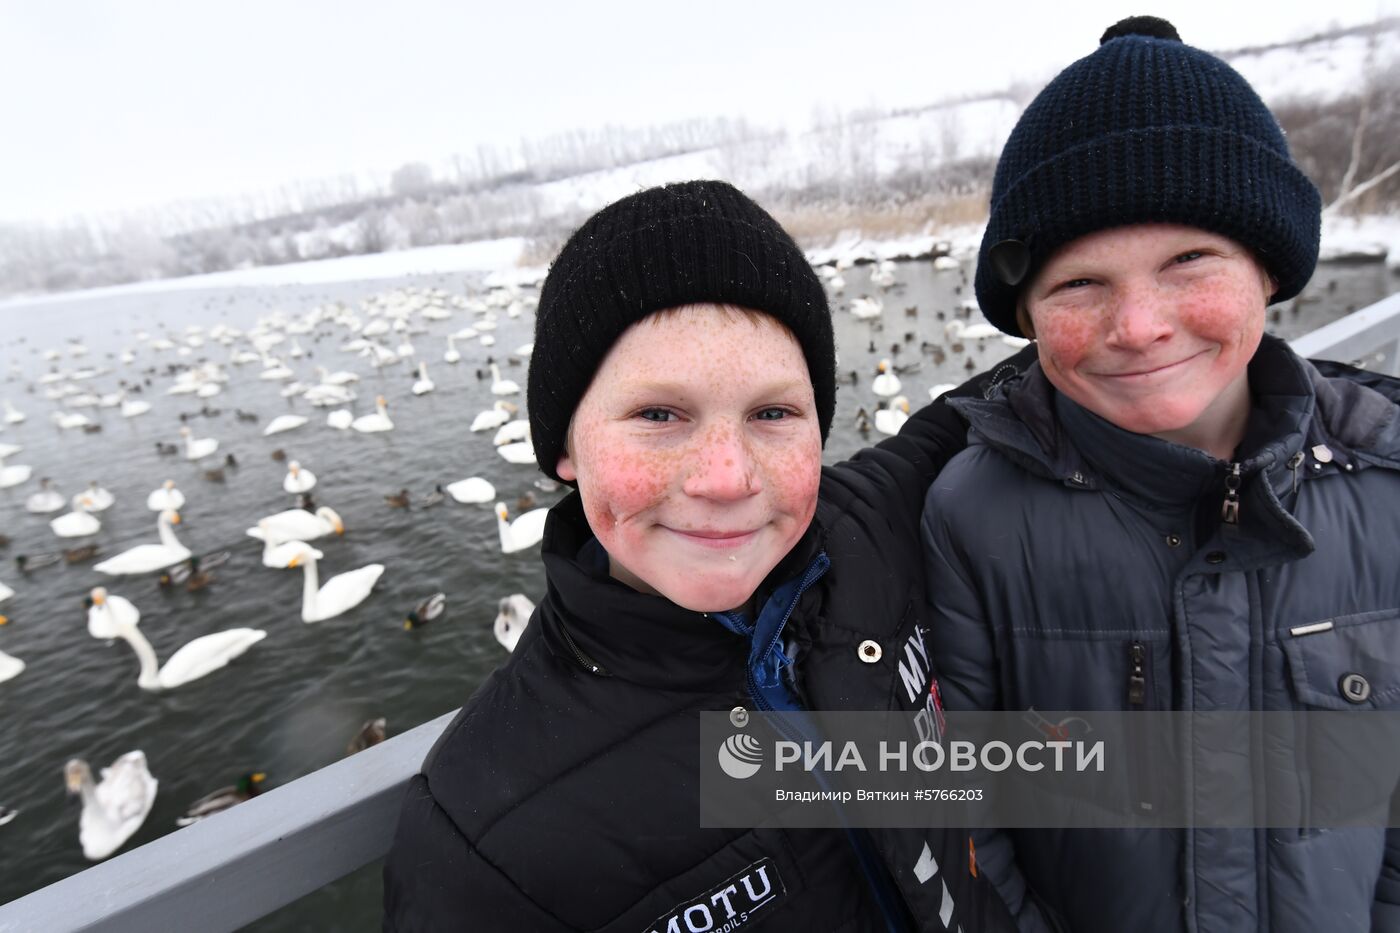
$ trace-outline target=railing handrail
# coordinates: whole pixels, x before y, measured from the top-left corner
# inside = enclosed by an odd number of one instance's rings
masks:
[[[390,846],[404,790],[430,748],[453,717],[455,711],[251,799],[234,808],[167,835],[0,907],[0,931],[101,929],[105,933],[147,933],[154,930],[224,931],[237,929],[383,856]]]

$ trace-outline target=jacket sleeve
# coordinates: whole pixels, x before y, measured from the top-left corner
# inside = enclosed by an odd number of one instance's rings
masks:
[[[1372,911],[1372,933],[1400,933],[1400,829],[1391,828],[1386,831],[1385,853]]]
[[[911,545],[917,530],[917,519],[930,484],[950,459],[966,447],[967,425],[947,404],[948,397],[983,397],[991,388],[1028,367],[1037,357],[1033,344],[924,406],[911,416],[897,435],[859,452],[849,460],[826,472],[829,479],[848,485],[858,495],[874,495],[875,503],[890,514],[908,522]]]
[[[405,796],[396,833],[383,870],[384,904],[383,933],[413,933],[470,929],[484,933],[529,930],[544,933],[569,933],[572,929],[524,894],[504,872],[484,858],[435,801],[425,776],[414,776]]]
[[[996,710],[1003,707],[994,635],[961,552],[954,543],[937,500],[948,492],[934,488],[929,494],[922,524],[928,601],[930,605],[932,661],[947,710]],[[1022,933],[1054,933],[1061,927],[1041,910],[1016,862],[1012,839],[1006,831],[985,829],[972,832],[978,868],[997,890]]]

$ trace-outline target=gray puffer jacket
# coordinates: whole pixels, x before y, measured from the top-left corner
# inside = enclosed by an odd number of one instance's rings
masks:
[[[972,425],[969,448],[950,463],[927,496],[924,524],[935,663],[949,709],[1360,710],[1400,707],[1400,382],[1325,363],[1329,376],[1267,336],[1248,370],[1254,407],[1237,463],[1226,464],[1200,451],[1120,430],[1055,392],[1037,365],[987,398],[954,402]],[[1041,830],[990,832],[978,838],[977,862],[1001,892],[1023,930],[1313,933],[1317,931],[1400,931],[1400,834],[1393,830]],[[1237,524],[1223,521],[1228,476],[1238,466]],[[1349,672],[1363,675],[1371,689],[1361,703],[1338,687]],[[1324,631],[1290,631],[1324,620],[1334,623]]]

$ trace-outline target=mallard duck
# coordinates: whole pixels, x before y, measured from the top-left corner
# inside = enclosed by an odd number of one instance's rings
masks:
[[[270,455],[271,459],[276,462],[282,462],[286,460],[286,453],[280,448],[272,451]]]
[[[524,512],[536,507],[537,503],[536,497],[531,492],[527,491],[516,499],[516,509],[520,512]]]
[[[397,508],[409,508],[411,500],[408,490],[405,488],[398,493],[384,496],[385,501],[390,507]]]
[[[409,612],[405,618],[404,625],[405,630],[421,627],[441,616],[445,608],[445,594],[439,591],[419,603],[413,611]]]
[[[203,477],[206,481],[218,483],[223,483],[227,480],[224,468],[221,467],[203,471]]]
[[[386,736],[387,721],[385,717],[378,717],[366,721],[355,736],[347,746],[347,753],[353,755],[383,741]]]
[[[57,563],[63,559],[61,554],[57,553],[29,555],[16,555],[15,562],[18,571],[24,573]]]
[[[191,804],[185,816],[176,819],[176,826],[184,827],[230,808],[259,794],[259,785],[265,781],[266,775],[263,771],[243,775],[235,785],[223,787],[208,794]]]
[[[64,555],[65,560],[69,563],[77,563],[91,558],[97,555],[100,551],[99,547],[94,544],[84,546],[65,550]]]
[[[190,556],[188,563],[189,570],[185,582],[185,589],[190,592],[201,590],[208,586],[214,579],[208,571],[201,569],[200,557]]]

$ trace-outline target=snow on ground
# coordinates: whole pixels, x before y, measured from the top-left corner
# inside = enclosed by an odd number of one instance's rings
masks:
[[[1325,217],[1322,232],[1321,257],[1323,261],[1355,257],[1384,258],[1389,268],[1400,269],[1400,215],[1360,217]]]

